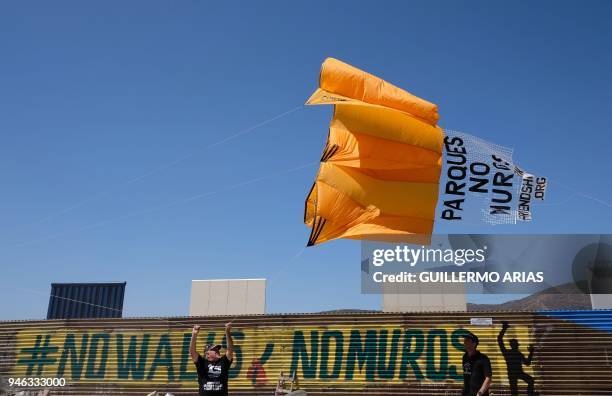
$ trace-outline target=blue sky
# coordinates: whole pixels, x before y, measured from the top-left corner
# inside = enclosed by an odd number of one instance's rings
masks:
[[[336,241],[302,251],[309,232],[302,222],[303,202],[316,173],[316,165],[294,169],[318,160],[325,141],[331,109],[327,107],[304,108],[214,148],[205,147],[302,104],[316,87],[320,63],[330,55],[373,73],[439,105],[442,126],[466,132],[515,149],[514,159],[525,168],[547,175],[552,181],[548,205],[537,208],[534,223],[517,226],[465,226],[465,232],[610,233],[612,221],[611,207],[574,192],[611,202],[610,168],[612,83],[610,2],[474,2],[212,2],[197,1],[59,2],[7,2],[0,4],[0,261],[2,268],[0,319],[41,318],[46,315],[50,282],[99,281],[127,281],[124,316],[187,315],[191,279],[265,277],[274,281],[268,286],[268,312],[305,312],[341,308],[380,308],[380,298],[359,294],[359,241]],[[186,198],[211,192],[200,199],[182,202]]]

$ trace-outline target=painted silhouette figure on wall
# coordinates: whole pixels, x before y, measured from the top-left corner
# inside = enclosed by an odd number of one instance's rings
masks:
[[[523,364],[527,366],[531,365],[534,351],[533,345],[529,345],[528,348],[529,353],[526,359],[524,355],[519,349],[520,344],[517,339],[512,338],[509,342],[510,350],[505,347],[503,338],[510,325],[507,321],[502,321],[502,328],[497,338],[499,347],[503,355],[506,362],[509,382],[512,396],[518,396],[518,380],[522,380],[526,382],[528,388],[527,391],[527,395],[532,396],[536,396],[539,394],[534,391],[534,380],[532,376],[523,371]]]

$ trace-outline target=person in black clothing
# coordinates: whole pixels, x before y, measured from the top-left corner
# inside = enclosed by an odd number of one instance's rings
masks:
[[[472,333],[469,333],[464,336],[464,345],[466,352],[463,356],[462,361],[464,377],[464,383],[462,396],[489,396],[489,389],[491,382],[492,373],[490,361],[488,357],[476,350],[479,342],[478,337]]]
[[[529,355],[526,359],[524,355],[519,349],[519,343],[517,339],[511,339],[509,342],[511,348],[509,350],[505,347],[503,338],[510,325],[507,321],[502,321],[502,328],[497,338],[499,347],[506,361],[508,377],[512,396],[518,396],[518,380],[520,379],[526,382],[528,387],[527,391],[527,395],[532,396],[536,396],[539,394],[534,391],[534,381],[533,377],[523,371],[522,364],[529,366],[532,361],[534,350],[532,345],[528,346]]]
[[[231,332],[231,322],[225,325],[225,332],[227,343],[227,348],[226,352],[222,357],[220,354],[221,345],[207,345],[205,349],[205,359],[197,351],[197,337],[200,327],[198,324],[193,327],[191,341],[189,350],[191,358],[196,366],[198,376],[199,392],[199,396],[228,396],[228,379],[229,369],[233,360],[234,347]]]

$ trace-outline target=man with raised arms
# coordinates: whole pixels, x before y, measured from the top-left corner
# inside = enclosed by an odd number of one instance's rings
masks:
[[[221,345],[208,344],[205,348],[205,359],[197,351],[197,337],[200,327],[199,325],[194,325],[189,349],[190,355],[196,367],[197,371],[199,387],[199,396],[228,396],[228,379],[229,369],[233,360],[234,347],[231,332],[231,323],[225,324],[225,332],[227,343],[226,353],[222,356],[220,355]]]

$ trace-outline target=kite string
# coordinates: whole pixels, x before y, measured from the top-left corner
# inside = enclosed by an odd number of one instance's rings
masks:
[[[560,202],[548,203],[538,203],[538,205],[552,206],[565,204],[571,200],[575,195],[583,198],[588,199],[612,209],[612,203],[585,193],[568,185],[550,177],[545,177],[550,181],[572,192],[570,196]],[[489,147],[493,150],[499,152],[496,154],[500,155],[499,151],[503,151],[504,147],[478,138],[475,138],[476,143]],[[456,134],[462,134],[472,136],[466,133],[459,131],[445,128],[444,131]],[[537,169],[533,172],[543,176],[546,173],[540,173]],[[510,161],[516,164],[513,158],[510,158]],[[512,154],[514,150],[509,148]],[[534,168],[526,167],[532,169]]]
[[[546,203],[544,202],[536,204],[539,206],[549,206],[562,205],[568,202],[576,196],[584,198],[600,204],[609,208],[612,208],[612,203],[596,197],[585,193],[562,182],[554,178],[546,177],[552,183],[556,184],[572,193],[566,198],[559,202]],[[539,175],[543,175],[543,173],[540,173],[537,169],[533,172]]]
[[[178,205],[187,203],[224,192],[228,191],[269,179],[278,176],[290,173],[307,168],[319,163],[318,161],[314,161],[282,171],[277,172],[238,183],[216,190],[198,194],[153,207],[148,208],[92,223],[75,229],[48,235],[44,237],[39,238],[23,242],[13,245],[3,247],[0,251],[13,248],[18,248],[30,245],[39,242],[55,239],[67,235],[101,227],[101,226],[145,214],[156,212],[173,207]]]
[[[573,193],[569,198],[567,198],[565,202],[568,201],[575,196],[579,196],[583,198],[591,200],[612,209],[612,203],[582,192],[581,190],[575,189],[570,186],[555,179],[549,178],[552,182],[557,184]]]
[[[143,173],[126,181],[118,183],[104,190],[94,193],[87,198],[71,205],[63,209],[45,216],[36,221],[22,225],[20,228],[26,228],[32,226],[39,225],[53,219],[61,216],[85,204],[94,200],[99,197],[109,193],[120,187],[124,187],[132,184],[163,171],[171,168],[193,157],[199,152],[219,146],[251,132],[257,129],[293,113],[303,108],[303,104],[295,107],[263,121],[259,123],[243,129],[229,136],[210,144],[199,148],[194,152],[188,154]]]
[[[53,294],[49,294],[50,297],[85,305],[87,305],[111,311],[117,312],[122,316],[123,309],[116,308],[102,305],[80,300]],[[276,272],[268,283],[268,287],[277,280],[280,274],[289,267],[291,263],[299,258],[305,250],[304,246],[294,255]],[[190,327],[194,324],[189,324],[167,318],[152,317],[151,319],[163,321],[167,323],[171,321],[174,324],[183,325],[181,326]],[[42,291],[33,289],[15,288],[16,290],[23,291],[44,296],[48,294]],[[237,315],[228,321],[230,323],[241,316]],[[229,299],[229,293],[227,298]]]
[[[573,197],[578,196],[593,201],[609,208],[612,208],[612,203],[591,195],[587,194],[560,181],[554,178],[546,177],[549,181],[560,186],[573,193],[560,202],[546,203],[538,203],[538,205],[548,205],[546,206],[560,205],[564,204],[570,201]],[[539,175],[544,175],[544,173],[541,173],[536,169],[533,171]]]
[[[145,213],[150,213],[177,205],[181,203],[187,203],[208,196],[216,194],[222,191],[230,190],[267,179],[278,174],[283,174],[299,170],[318,163],[318,161],[299,166],[273,175],[263,176],[233,185],[220,190],[208,192],[200,194],[166,204],[110,219],[105,220],[85,226],[73,231],[77,232],[98,227],[113,222]],[[191,153],[152,170],[105,190],[94,194],[89,198],[72,205],[54,214],[48,215],[36,222],[24,226],[36,225],[40,224],[69,212],[91,201],[97,197],[105,194],[116,188],[126,186],[170,168],[194,156],[196,153]],[[199,150],[204,150],[219,146],[246,134],[303,108],[303,105],[300,105],[255,125],[242,130],[221,140],[204,147]],[[122,310],[51,294],[50,297],[52,297],[90,305],[109,310],[116,310],[122,313]],[[32,241],[28,241],[14,246],[13,247],[25,246],[42,240],[46,240],[56,238],[71,232],[69,231],[52,235]],[[304,252],[304,247],[295,255],[278,271],[277,275],[288,267],[290,263],[297,259]],[[29,289],[25,289],[17,288],[20,290],[38,294],[47,295],[43,292]],[[172,321],[174,323],[186,326],[191,325],[176,321]],[[268,283],[271,284],[279,277],[277,276]],[[154,318],[167,322],[167,319]],[[234,317],[230,322],[236,319]]]
[[[273,275],[267,283],[267,287],[271,286],[275,281],[279,279],[280,274],[290,267],[290,265],[302,255],[306,248],[306,246],[302,246],[300,250],[287,261],[286,261],[284,265],[279,268]],[[241,315],[236,315],[231,319],[227,322],[231,323]],[[228,294],[228,300],[229,298],[229,292]]]
[[[226,187],[226,188],[193,196],[172,202],[168,204],[152,208],[111,219],[109,219],[83,227],[73,231],[79,231],[94,228],[108,223],[137,215],[143,213],[147,213],[177,205],[178,204],[188,202],[221,192],[233,189],[284,174],[300,170],[319,163],[318,161],[315,161],[280,172],[260,177]],[[306,247],[303,247],[275,273],[268,284],[269,286],[276,281],[281,273],[288,268],[290,264],[301,256]],[[56,298],[79,303],[93,306],[104,309],[117,311],[122,313],[121,309],[114,308],[88,302],[51,294],[50,297]],[[47,296],[45,292],[30,289],[16,288],[18,290],[24,291]],[[52,239],[70,233],[65,231],[65,233],[52,235],[43,239]],[[22,246],[42,240],[42,239],[35,240],[23,243],[16,246]],[[191,324],[183,323],[179,321],[172,321],[173,323],[191,327]],[[163,321],[168,322],[168,319],[156,318],[152,318]],[[233,322],[238,316],[234,316],[229,322]]]

